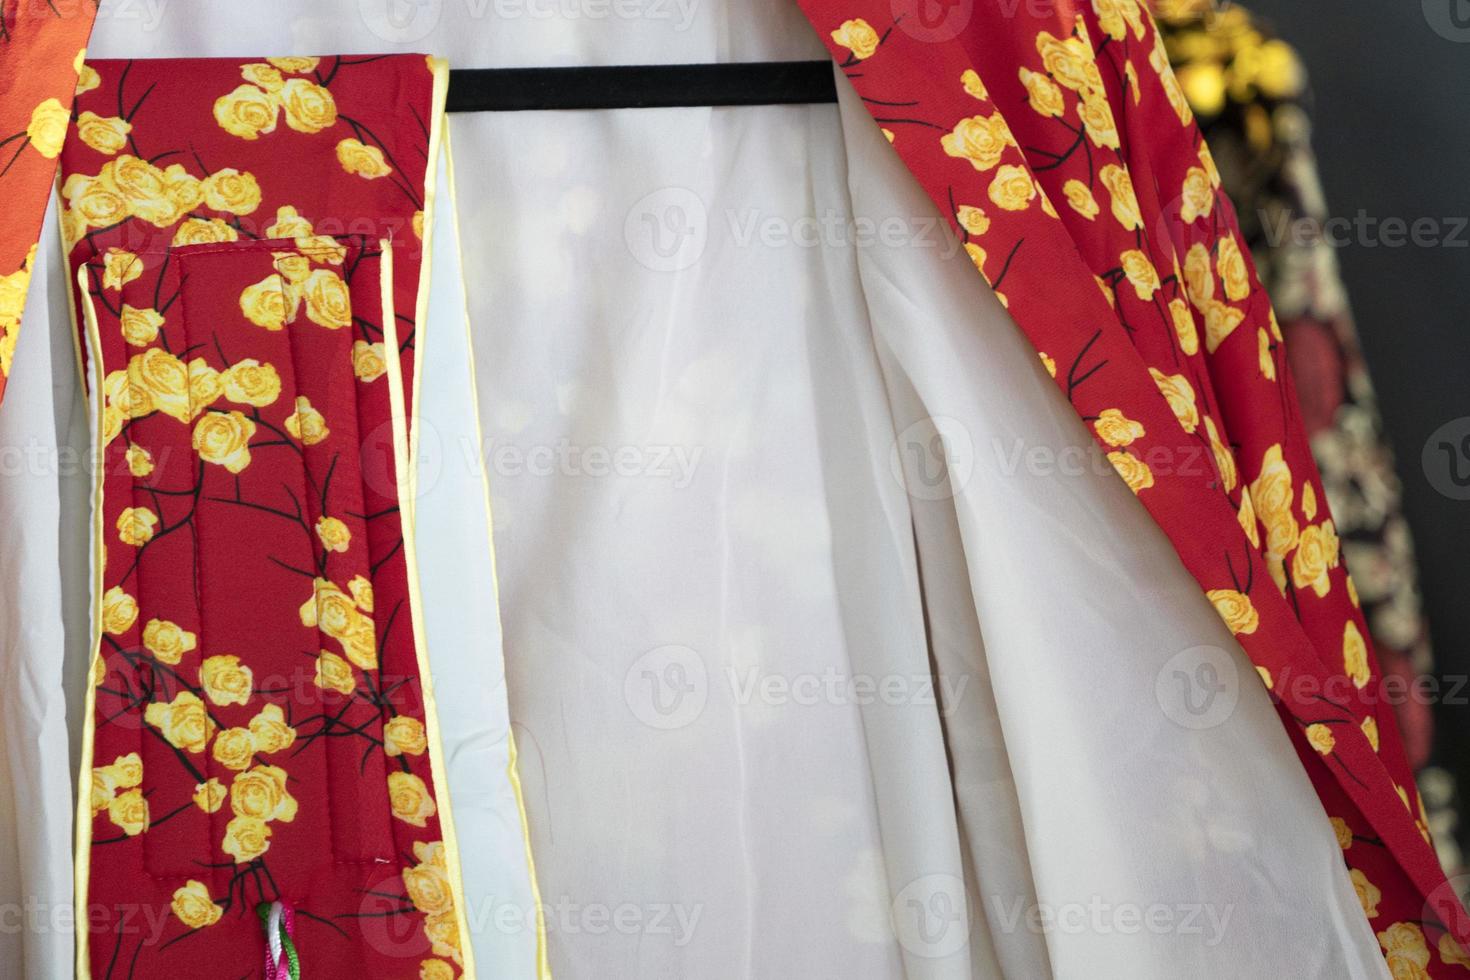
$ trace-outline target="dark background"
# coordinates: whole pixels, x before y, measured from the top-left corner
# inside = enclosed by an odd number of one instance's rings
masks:
[[[1446,38],[1430,24],[1437,4],[1440,18],[1456,3],[1461,21],[1470,25],[1470,0],[1337,0],[1330,4],[1283,0],[1252,0],[1247,5],[1298,50],[1307,68],[1313,93],[1314,142],[1330,212],[1351,219],[1361,210],[1378,219],[1436,217],[1446,236],[1453,226],[1443,219],[1470,217],[1470,31],[1448,31],[1460,40]],[[1403,483],[1405,510],[1415,536],[1427,614],[1439,673],[1448,678],[1470,674],[1470,502],[1453,500],[1436,491],[1422,469],[1421,452],[1430,435],[1443,424],[1470,414],[1470,230],[1463,230],[1457,247],[1373,246],[1358,237],[1337,251]],[[1470,843],[1470,710],[1461,689],[1460,704],[1436,705],[1436,760],[1457,775],[1462,808],[1461,844]]]

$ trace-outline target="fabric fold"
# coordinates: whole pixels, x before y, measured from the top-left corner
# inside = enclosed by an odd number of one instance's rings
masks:
[[[1043,11],[955,5],[937,23],[875,3],[851,5],[807,0],[802,6],[905,163],[958,233],[977,268],[995,289],[1119,474],[1149,510],[1260,671],[1325,805],[1354,845],[1344,857],[1381,900],[1365,904],[1390,960],[1427,964],[1436,945],[1436,971],[1463,971],[1470,924],[1438,865],[1353,591],[1300,420],[1274,315],[1239,238],[1231,208],[1148,13],[1133,0]]]

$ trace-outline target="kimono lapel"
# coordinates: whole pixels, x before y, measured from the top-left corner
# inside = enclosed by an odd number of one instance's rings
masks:
[[[1259,669],[1336,829],[1353,878],[1390,961],[1429,964],[1428,942],[1440,940],[1435,976],[1461,972],[1470,923],[1435,859],[1396,729],[1301,424],[1274,315],[1239,237],[1233,212],[1148,15],[1132,0],[1101,0],[1079,14],[1067,3],[1046,17],[1020,5],[803,1],[803,8],[893,146],[939,208],[1122,477],[1171,539],[1177,553]]]

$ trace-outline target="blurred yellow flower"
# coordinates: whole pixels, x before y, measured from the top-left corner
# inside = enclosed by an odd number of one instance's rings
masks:
[[[317,444],[326,439],[330,433],[323,415],[313,407],[306,396],[297,396],[295,403],[295,410],[285,421],[285,426],[289,434],[308,446]]]
[[[1232,633],[1238,635],[1248,635],[1255,632],[1259,624],[1259,617],[1248,595],[1232,589],[1213,589],[1206,592],[1207,597]]]
[[[224,220],[217,218],[206,219],[194,217],[185,219],[177,228],[172,239],[172,245],[176,247],[224,242],[238,241],[238,231]]]
[[[119,540],[129,546],[140,547],[152,539],[160,520],[152,511],[145,507],[130,507],[124,509],[119,515],[116,522]]]
[[[1221,238],[1218,247],[1216,268],[1228,299],[1232,301],[1242,300],[1249,294],[1250,288],[1249,277],[1242,253],[1233,235]]]
[[[277,93],[284,87],[284,80],[279,69],[269,64],[259,63],[252,63],[241,66],[241,74],[245,81],[250,82],[269,93]]]
[[[1109,192],[1111,199],[1111,212],[1124,230],[1135,230],[1143,228],[1143,221],[1130,175],[1126,169],[1115,164],[1108,163],[1099,170],[1099,179]]]
[[[213,813],[219,810],[227,796],[228,791],[222,782],[217,778],[211,777],[204,783],[196,784],[195,791],[192,798],[194,803],[203,811],[207,813]]]
[[[1349,618],[1344,627],[1342,650],[1344,671],[1358,689],[1364,689],[1372,678],[1368,660],[1366,643],[1354,620]]]
[[[830,36],[834,43],[849,50],[854,59],[863,60],[872,56],[876,51],[880,43],[879,35],[865,19],[857,18],[844,21],[837,30],[831,31]]]
[[[77,120],[77,135],[87,145],[97,152],[113,156],[127,147],[132,127],[131,123],[120,117],[102,117],[91,111],[83,111]]]
[[[287,282],[281,275],[274,273],[247,287],[240,294],[240,307],[246,318],[256,325],[274,331],[283,329],[286,324],[294,320],[299,302],[299,295],[294,287],[288,288]]]
[[[102,603],[102,624],[104,632],[114,635],[122,634],[132,627],[137,618],[139,611],[135,598],[116,585],[106,590]]]
[[[402,876],[405,888],[410,900],[416,909],[427,914],[443,913],[453,910],[453,895],[447,871],[447,864],[442,843],[436,842],[426,845],[421,842],[415,842],[415,850],[420,859],[416,866],[404,870]]]
[[[293,130],[308,134],[315,134],[335,124],[337,120],[337,108],[331,92],[322,86],[303,78],[293,78],[286,81],[280,95],[280,99],[285,111],[286,124]]]
[[[324,515],[317,520],[314,528],[326,551],[343,553],[348,550],[351,540],[351,532],[345,523],[337,518]]]
[[[1380,889],[1373,885],[1361,870],[1355,868],[1350,870],[1350,879],[1357,897],[1366,916],[1371,919],[1376,918],[1379,914],[1378,904],[1382,897]]]
[[[414,774],[401,772],[390,772],[387,778],[391,810],[395,818],[416,827],[426,827],[428,818],[435,815],[437,809],[431,794],[421,778]]]
[[[171,908],[176,918],[189,929],[201,929],[217,923],[223,915],[223,911],[211,898],[205,885],[197,880],[189,879],[185,885],[175,890],[172,897]]]
[[[60,154],[70,120],[70,113],[57,98],[47,98],[37,105],[33,111],[25,134],[30,146],[47,159],[54,159]]]
[[[171,702],[151,702],[145,709],[145,721],[157,729],[171,745],[192,753],[203,753],[217,726],[208,715],[203,701],[190,691],[179,691]]]
[[[1323,755],[1330,754],[1335,747],[1335,738],[1327,725],[1318,723],[1307,725],[1306,736],[1309,743],[1314,750]]]
[[[1175,332],[1179,342],[1181,351],[1187,355],[1194,355],[1199,349],[1198,334],[1191,311],[1184,301],[1176,298],[1169,301],[1168,305]]]
[[[1297,548],[1292,560],[1292,580],[1298,588],[1311,588],[1318,597],[1324,597],[1329,593],[1331,585],[1329,570],[1339,565],[1339,545],[1333,524],[1329,519],[1320,525],[1309,525],[1300,530]]]
[[[249,214],[257,209],[261,201],[261,191],[254,176],[247,172],[241,172],[233,168],[225,168],[210,175],[203,181],[204,203],[212,209],[242,215]]]
[[[253,673],[249,667],[240,663],[240,658],[233,655],[221,654],[204,658],[200,668],[200,683],[210,701],[217,705],[247,704],[253,691]]]
[[[136,836],[148,829],[150,818],[148,802],[140,789],[131,789],[119,794],[110,801],[107,808],[110,821],[128,836]]]
[[[961,119],[950,132],[941,137],[941,146],[948,156],[966,160],[978,171],[985,172],[997,166],[1006,150],[1013,143],[1010,131],[1001,113],[996,112],[988,116],[977,115]]]
[[[354,138],[346,138],[338,143],[336,149],[337,159],[345,172],[369,179],[384,178],[394,171],[387,163],[382,152],[378,147],[366,145]]]
[[[304,74],[315,70],[320,63],[320,59],[316,57],[292,56],[267,58],[266,60],[281,71],[290,74]]]
[[[155,309],[139,309],[124,303],[121,310],[121,331],[126,343],[132,346],[145,347],[157,338],[159,329],[166,321]]]
[[[1300,533],[1298,524],[1292,510],[1295,494],[1290,465],[1285,462],[1281,445],[1273,444],[1264,454],[1258,475],[1250,485],[1251,498],[1261,522],[1267,528],[1266,549],[1279,558],[1286,556],[1296,546]]]
[[[332,690],[344,695],[351,695],[355,689],[356,685],[351,666],[342,657],[327,651],[322,651],[318,657],[315,681],[316,686],[326,690]]]
[[[238,817],[272,821],[292,822],[297,812],[297,802],[287,790],[287,773],[279,767],[266,765],[252,768],[236,776],[230,788],[230,803],[232,812]]]
[[[251,357],[237,362],[219,375],[225,399],[233,402],[258,407],[273,405],[280,393],[282,384],[276,369],[270,364],[262,364]]]
[[[384,752],[391,757],[403,754],[420,755],[427,749],[427,742],[424,724],[416,719],[401,714],[391,719],[384,727]]]
[[[270,754],[282,751],[293,745],[296,737],[296,730],[286,723],[282,708],[275,704],[266,704],[249,723],[249,731],[258,753]]]
[[[117,248],[109,247],[104,257],[104,265],[103,284],[104,288],[120,290],[123,286],[139,278],[144,270],[144,263],[137,255]]]
[[[254,762],[255,746],[253,737],[247,728],[234,727],[221,730],[212,744],[212,756],[222,767],[238,772],[247,768]]]
[[[1199,167],[1189,167],[1181,188],[1181,220],[1187,224],[1199,218],[1208,218],[1212,212],[1214,204],[1214,189],[1206,172]]]
[[[251,861],[268,851],[272,830],[266,822],[258,818],[237,816],[228,823],[222,845],[222,850],[233,858],[237,864]]]
[[[1135,494],[1154,485],[1153,473],[1146,463],[1126,451],[1116,450],[1107,454],[1107,458],[1124,481]]]
[[[358,340],[353,343],[352,354],[352,361],[355,376],[361,381],[370,382],[375,380],[386,372],[387,366],[385,349],[383,343],[370,344],[362,340]]]
[[[988,188],[989,200],[1004,210],[1017,211],[1026,209],[1031,201],[1037,196],[1037,188],[1030,174],[1024,167],[1006,164],[999,167]]]
[[[374,594],[372,584],[367,578],[361,575],[356,575],[348,582],[348,589],[356,605],[364,612],[372,613],[374,605]]]
[[[222,466],[231,473],[237,474],[248,466],[251,458],[249,442],[256,430],[255,423],[238,411],[232,410],[228,412],[208,412],[199,419],[193,431],[192,446],[205,461]]]
[[[220,374],[201,358],[194,358],[188,364],[188,383],[189,417],[190,421],[194,420],[223,394],[223,387]]]
[[[1094,429],[1101,440],[1108,445],[1114,447],[1126,446],[1145,435],[1145,430],[1141,423],[1126,417],[1119,409],[1109,408],[1103,410],[1094,424]]]
[[[143,644],[158,660],[171,665],[176,665],[180,662],[182,655],[195,649],[197,645],[197,636],[192,632],[181,628],[175,623],[168,620],[150,619],[144,628],[142,636]]]
[[[308,318],[317,324],[333,330],[348,326],[352,321],[352,312],[350,298],[346,284],[336,272],[324,269],[317,269],[310,274],[302,286]]]
[[[982,208],[971,205],[962,205],[956,209],[956,220],[962,229],[971,235],[982,235],[990,228],[990,220]]]
[[[288,205],[278,207],[275,222],[266,228],[265,233],[268,238],[293,238],[313,235],[313,226],[310,221],[300,215],[295,207]]]
[[[1155,368],[1150,367],[1149,372],[1160,392],[1162,393],[1183,429],[1189,433],[1193,433],[1199,424],[1199,416],[1194,389],[1184,374],[1167,375]]]
[[[1068,179],[1063,186],[1063,192],[1073,210],[1088,220],[1093,220],[1100,212],[1100,207],[1091,190],[1078,179]]]
[[[213,115],[218,125],[231,135],[252,141],[275,131],[279,112],[279,104],[273,96],[255,85],[243,84],[219,98],[214,102]]]
[[[1065,106],[1064,98],[1059,87],[1045,74],[1033,71],[1023,66],[1019,70],[1020,81],[1027,91],[1029,104],[1034,111],[1045,117],[1059,117],[1063,114]]]
[[[1160,279],[1157,271],[1146,253],[1137,249],[1129,249],[1121,253],[1120,260],[1125,276],[1134,287],[1136,296],[1142,300],[1149,300],[1161,287]]]

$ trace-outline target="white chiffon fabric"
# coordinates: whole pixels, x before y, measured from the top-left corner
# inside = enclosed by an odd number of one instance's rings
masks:
[[[66,452],[76,370],[69,348],[54,346],[48,324],[66,315],[65,294],[50,291],[61,248],[52,220],[48,220],[32,279],[26,328],[19,341],[0,417],[0,676],[6,680],[0,686],[0,977],[64,977],[71,971],[73,934],[70,808],[73,800],[74,755],[67,747],[76,737],[77,702],[68,703],[68,694],[79,691],[85,671],[70,652],[86,645],[85,630],[72,635],[64,627],[63,575],[60,569],[64,521],[87,525],[86,497],[80,499],[81,510],[63,510],[64,485],[86,483],[82,457]],[[86,564],[72,583],[86,591]]]
[[[565,978],[855,978],[1387,976],[1324,814],[1249,663],[1135,498],[1098,457],[1086,429],[842,79],[841,106],[454,115],[458,229],[440,221],[431,235],[435,286],[424,329],[416,542],[479,976],[533,976],[537,944],[520,818],[506,769],[514,730],[553,974]],[[793,2],[576,4],[260,0],[170,7],[156,24],[104,5],[91,51],[97,57],[418,50],[446,54],[457,67],[820,58],[824,55]],[[74,734],[85,660],[85,476],[8,479],[0,496],[0,664],[7,670],[0,763],[0,901],[70,906],[69,772],[62,718]],[[65,444],[78,409],[59,261],[33,300],[0,422],[0,451],[35,437]],[[0,975],[51,978],[68,972],[67,931],[10,933],[0,921]],[[487,547],[486,472],[493,501],[495,554]]]

